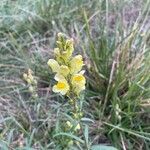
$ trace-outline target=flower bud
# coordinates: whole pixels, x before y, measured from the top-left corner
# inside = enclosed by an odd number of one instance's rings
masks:
[[[26,79],[28,78],[26,73],[24,73],[23,76],[24,80],[28,80]]]
[[[32,84],[32,82],[28,77],[26,80],[28,84]]]
[[[73,140],[71,140],[68,142],[68,146],[72,146],[73,144]]]
[[[30,85],[29,90],[32,94],[34,90],[33,86],[32,85],[31,87]]]
[[[70,121],[67,121],[66,124],[69,128],[72,128],[72,125]]]
[[[81,128],[79,122],[75,128],[75,131],[82,129]]]
[[[57,34],[58,38],[63,37],[63,33],[60,32]]]

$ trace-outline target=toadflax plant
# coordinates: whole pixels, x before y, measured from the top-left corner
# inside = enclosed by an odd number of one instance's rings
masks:
[[[36,93],[37,89],[37,81],[34,77],[33,75],[33,71],[30,69],[28,69],[27,73],[25,73],[23,74],[23,78],[26,82],[28,85],[28,89],[31,94],[32,99],[35,100],[38,96],[37,91]]]
[[[74,49],[73,43],[73,39],[67,39],[62,33],[58,33],[57,48],[54,49],[55,59],[49,59],[47,63],[48,65],[52,70],[55,74],[54,80],[55,79],[56,80],[56,84],[52,87],[53,92],[58,93],[67,97],[72,109],[71,116],[77,122],[79,122],[82,116],[82,112],[79,106],[79,96],[81,92],[85,89],[85,86],[86,80],[84,76],[84,70],[82,70],[83,65],[84,67],[83,59],[81,55],[78,55],[72,56]],[[69,130],[69,128],[72,129],[72,127],[75,134],[80,128],[81,128],[79,123],[77,123],[75,127],[70,121],[66,121],[66,125]],[[70,142],[72,141],[68,141],[68,143]]]

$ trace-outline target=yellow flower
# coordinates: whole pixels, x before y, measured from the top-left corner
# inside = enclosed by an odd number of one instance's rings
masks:
[[[60,66],[57,61],[53,59],[49,59],[47,64],[49,65],[53,72],[55,72],[62,75],[66,77],[69,73],[70,71],[68,67],[69,66],[63,65]]]
[[[58,81],[56,85],[54,85],[52,90],[54,91],[52,92],[58,93],[62,93],[60,94],[65,95],[69,90],[69,86],[67,81],[62,75],[58,74],[55,75],[55,80]]]
[[[59,69],[59,72],[58,73],[66,77],[69,73],[70,71],[68,67],[69,66],[61,65]]]
[[[78,73],[78,74],[73,75],[72,80],[71,82],[74,88],[75,88],[75,92],[78,94],[83,90],[85,89],[85,85],[86,81],[85,78],[82,73]]]
[[[53,59],[49,59],[47,63],[50,68],[51,68],[53,72],[58,72],[58,70],[60,67],[57,61]]]
[[[75,55],[77,56],[73,57],[70,63],[70,64],[71,73],[75,74],[73,73],[78,73],[82,68],[84,64],[83,63],[83,59],[81,55]]]

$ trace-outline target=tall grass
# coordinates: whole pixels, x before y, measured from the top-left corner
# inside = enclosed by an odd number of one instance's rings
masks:
[[[111,141],[116,147],[126,149],[140,149],[140,144],[142,149],[148,149],[150,145],[149,144],[149,125],[147,124],[149,119],[144,117],[147,113],[147,117],[149,113],[146,109],[150,106],[146,103],[144,108],[142,104],[149,101],[149,82],[150,78],[149,73],[149,51],[150,53],[149,44],[145,41],[148,41],[149,33],[149,29],[150,28],[146,29],[145,21],[150,11],[145,7],[141,13],[134,22],[127,26],[129,28],[120,28],[120,24],[125,21],[123,16],[119,18],[115,25],[116,27],[113,31],[109,31],[108,19],[109,18],[105,18],[106,25],[105,23],[100,24],[103,30],[97,34],[97,38],[90,27],[88,20],[88,16],[85,14],[86,25],[88,41],[85,45],[88,46],[84,49],[86,49],[91,59],[90,60],[92,65],[89,68],[89,87],[91,90],[91,94],[87,97],[91,96],[92,100],[89,100],[90,106],[93,106],[91,113],[95,112],[96,116],[95,117],[99,120],[98,124],[103,125],[106,130],[103,132],[109,137]],[[108,17],[108,15],[111,11],[106,9],[106,17]],[[97,100],[93,104],[93,99]],[[145,13],[145,19],[142,18]],[[107,1],[106,4],[107,8],[112,6],[107,6]],[[143,27],[145,27],[145,31],[143,31]],[[149,2],[146,3],[149,5]]]

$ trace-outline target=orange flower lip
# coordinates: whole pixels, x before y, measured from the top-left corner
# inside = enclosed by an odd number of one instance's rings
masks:
[[[74,80],[78,82],[82,81],[83,79],[84,81],[84,77],[82,76],[77,76],[73,78],[75,79]]]
[[[56,85],[58,89],[64,89],[65,87],[65,83],[61,82],[58,82],[57,85]]]

